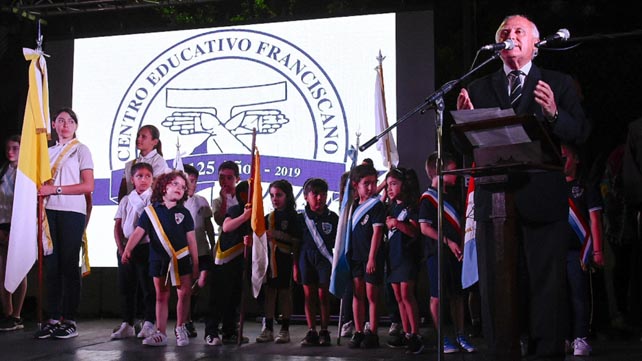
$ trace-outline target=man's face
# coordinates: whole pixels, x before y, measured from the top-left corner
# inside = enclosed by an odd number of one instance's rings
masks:
[[[526,18],[520,16],[516,16],[509,19],[500,26],[497,33],[497,41],[502,42],[511,39],[515,45],[513,49],[500,51],[502,59],[511,69],[516,69],[523,66],[531,60],[536,49],[535,43],[539,41],[539,37],[534,34],[534,25]]]

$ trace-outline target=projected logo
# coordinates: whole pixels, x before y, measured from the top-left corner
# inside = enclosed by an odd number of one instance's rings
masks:
[[[114,117],[110,143],[111,184],[109,192],[111,200],[116,198],[125,162],[136,157],[136,134],[141,125],[152,124],[160,129],[165,159],[174,159],[178,140],[184,163],[193,164],[200,172],[198,190],[211,186],[216,179],[218,165],[226,159],[239,163],[242,174],[248,175],[250,171],[250,154],[252,131],[257,130],[257,145],[261,153],[262,178],[264,182],[285,178],[296,186],[301,186],[308,177],[326,178],[333,189],[345,169],[348,146],[347,120],[341,99],[329,75],[307,52],[313,53],[315,49],[304,50],[287,40],[265,32],[243,29],[227,29],[202,33],[180,41],[162,51],[141,70],[124,94]]]

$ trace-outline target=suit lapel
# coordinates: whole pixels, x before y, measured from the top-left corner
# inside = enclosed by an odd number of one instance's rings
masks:
[[[494,73],[491,80],[492,84],[493,91],[495,92],[495,96],[499,99],[499,107],[502,109],[511,108],[508,92],[508,82],[505,74],[501,67],[500,70]]]
[[[534,100],[534,96],[533,92],[536,85],[539,80],[541,80],[541,73],[539,69],[533,64],[525,81],[523,85],[522,98],[518,107],[516,111],[517,114],[532,114],[537,113],[537,104]]]

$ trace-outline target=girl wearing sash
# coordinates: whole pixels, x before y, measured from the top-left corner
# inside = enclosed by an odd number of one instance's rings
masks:
[[[118,201],[127,194],[131,193],[133,189],[133,185],[131,177],[131,169],[133,165],[139,162],[149,163],[153,169],[153,176],[156,177],[167,172],[172,171],[163,157],[159,130],[153,125],[143,125],[138,131],[136,139],[136,146],[140,153],[137,158],[126,163],[123,176],[120,187],[118,197]]]
[[[118,280],[121,299],[121,310],[123,317],[123,321],[118,329],[111,334],[111,339],[119,339],[136,336],[133,326],[138,305],[137,298],[137,288],[142,295],[143,307],[142,313],[144,317],[143,327],[137,336],[141,340],[154,334],[155,308],[155,299],[154,286],[152,280],[149,276],[149,237],[145,237],[133,250],[130,262],[124,265],[121,260],[128,239],[133,233],[144,210],[150,203],[152,193],[153,167],[147,163],[140,162],[133,165],[131,169],[131,178],[134,184],[134,190],[120,200],[115,216],[114,235],[117,247],[118,269]]]
[[[2,304],[4,317],[0,321],[0,331],[10,331],[24,328],[23,322],[20,316],[27,288],[27,278],[25,277],[18,286],[14,293],[9,293],[4,287],[5,275],[7,260],[8,245],[12,214],[14,189],[18,163],[21,136],[17,135],[13,135],[5,142],[5,153],[7,161],[0,170],[0,293]]]
[[[473,352],[477,349],[470,344],[464,334],[464,305],[466,293],[462,288],[461,275],[463,254],[462,249],[462,230],[460,224],[459,202],[453,193],[446,192],[456,184],[457,176],[452,174],[447,174],[443,176],[444,190],[444,220],[443,224],[444,244],[442,258],[444,263],[443,272],[443,289],[442,296],[449,302],[452,320],[456,334],[456,344],[452,343],[448,337],[444,337],[443,345],[444,353],[454,353],[460,351],[459,347],[468,352]],[[438,225],[438,200],[437,185],[438,181],[436,164],[437,160],[437,153],[431,153],[426,162],[426,172],[431,182],[431,186],[421,197],[419,209],[419,221],[421,232],[424,236],[429,280],[430,302],[430,309],[434,325],[438,327],[439,318],[438,312],[440,299],[438,289],[438,259],[437,255]],[[455,170],[457,165],[453,157],[443,153],[442,157],[444,170]]]
[[[379,199],[377,195],[377,171],[370,165],[362,164],[353,168],[350,175],[350,181],[356,195],[356,199],[350,219],[349,227],[351,227],[348,256],[353,280],[353,299],[352,303],[355,331],[348,345],[351,348],[359,348],[362,344],[366,348],[374,348],[379,346],[379,339],[377,333],[378,320],[377,315],[377,308],[379,289],[383,281],[385,255],[381,250],[386,214],[385,206]],[[369,305],[369,329],[364,330],[366,301]]]
[[[421,250],[418,237],[420,233],[417,218],[417,209],[419,197],[419,188],[416,174],[413,169],[393,168],[386,176],[386,190],[390,203],[386,220],[388,242],[388,275],[387,280],[391,285],[398,305],[403,331],[397,339],[392,339],[388,344],[397,348],[407,344],[407,352],[415,354],[421,353],[424,347],[419,334],[419,321],[417,301],[415,297],[415,287],[418,275]]]
[[[270,184],[269,191],[274,211],[268,214],[265,219],[269,246],[269,268],[267,282],[263,289],[265,299],[264,306],[265,317],[263,330],[256,340],[258,342],[265,342],[286,343],[290,342],[289,329],[290,318],[292,311],[292,293],[291,286],[293,274],[293,254],[301,238],[301,230],[297,215],[295,201],[291,184],[285,180],[277,180]],[[281,329],[275,338],[273,334],[273,327],[276,305],[278,295],[279,305],[282,316]]]
[[[301,343],[302,346],[312,346],[316,345],[329,346],[331,342],[328,326],[330,315],[329,299],[330,295],[328,290],[332,265],[332,252],[337,231],[338,215],[327,208],[327,197],[328,185],[325,180],[318,178],[311,178],[306,181],[303,188],[304,196],[307,203],[303,214],[298,215],[303,230],[300,251],[295,253],[294,273],[294,279],[301,282],[303,286],[305,301],[304,309],[309,330]],[[321,323],[319,334],[316,330],[316,305],[318,305]]]
[[[590,296],[589,267],[593,264],[600,267],[604,267],[604,259],[602,253],[602,201],[597,184],[588,187],[586,180],[579,176],[580,161],[577,149],[570,145],[562,145],[561,150],[562,158],[565,159],[564,171],[568,188],[569,206],[568,250],[567,257],[567,279],[569,287],[570,319],[570,326],[566,344],[567,351],[575,356],[589,356],[592,350],[588,342],[590,323]]]
[[[190,213],[183,205],[187,197],[187,180],[183,172],[175,171],[158,176],[155,181],[151,200],[152,205],[145,208],[145,212],[141,214],[138,225],[130,237],[122,256],[122,263],[128,263],[131,259],[133,250],[142,238],[146,235],[150,237],[149,260],[149,275],[153,277],[156,294],[156,332],[143,340],[143,345],[154,346],[163,346],[167,344],[166,330],[168,314],[168,306],[170,295],[170,287],[175,285],[178,298],[176,314],[177,318],[177,326],[175,332],[178,346],[185,346],[190,343],[185,325],[187,318],[188,305],[190,301],[192,280],[198,278],[198,256],[194,228],[194,223]]]
[[[40,188],[38,195],[47,196],[45,207],[51,242],[46,244],[44,261],[47,290],[46,304],[49,320],[42,328],[36,332],[35,337],[41,339],[53,337],[63,339],[72,338],[78,335],[75,322],[77,309],[80,301],[81,279],[79,264],[79,255],[84,233],[91,211],[91,193],[94,189],[94,179],[92,155],[88,147],[78,141],[75,133],[78,126],[78,118],[70,108],[63,108],[53,116],[52,126],[57,136],[57,143],[48,149],[52,170],[52,181]]]

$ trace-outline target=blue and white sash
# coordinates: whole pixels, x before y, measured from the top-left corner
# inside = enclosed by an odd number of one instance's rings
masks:
[[[329,252],[327,248],[323,239],[319,233],[315,223],[308,216],[306,211],[304,211],[304,217],[305,223],[319,251],[331,264],[333,261],[333,257]]]
[[[351,217],[351,227],[353,231],[357,225],[365,214],[373,208],[376,204],[380,202],[379,196],[375,196],[358,205],[358,206],[353,213]]]

